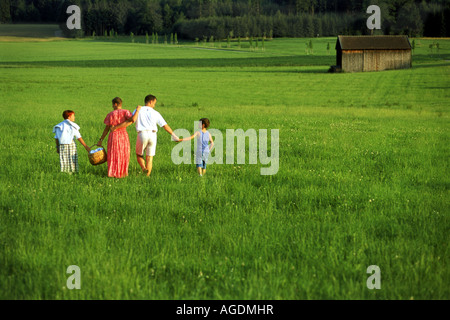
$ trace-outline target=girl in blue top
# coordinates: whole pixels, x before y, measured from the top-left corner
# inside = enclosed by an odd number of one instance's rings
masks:
[[[206,165],[210,152],[214,145],[211,134],[206,130],[210,126],[210,122],[208,118],[203,118],[199,120],[202,127],[201,131],[197,131],[191,136],[187,138],[181,139],[178,141],[187,141],[193,139],[195,136],[198,139],[196,155],[196,164],[198,175],[203,176],[206,172]]]

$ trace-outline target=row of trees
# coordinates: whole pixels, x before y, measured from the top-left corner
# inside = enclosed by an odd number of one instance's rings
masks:
[[[390,34],[407,34],[411,36],[450,36],[450,5],[448,0],[0,0],[0,22],[44,22],[48,23],[59,22],[64,28],[67,17],[66,9],[70,5],[78,5],[82,11],[82,29],[84,34],[89,35],[93,34],[102,35],[105,31],[114,30],[120,34],[129,34],[142,35],[155,33],[168,34],[177,32],[181,37],[191,39],[214,36],[217,40],[231,35],[244,37],[248,35],[259,36],[271,34],[275,37],[293,37],[334,36],[338,34],[364,34],[368,32],[366,21],[369,16],[366,12],[368,6],[376,3],[381,9],[382,29],[379,33]]]
[[[247,15],[240,17],[212,17],[178,21],[174,26],[175,31],[185,38],[191,39],[214,36],[216,38],[223,39],[230,35],[233,37],[247,37],[251,36],[272,38],[273,37],[302,37],[329,36],[340,34],[350,34],[357,26],[358,20],[355,15],[335,14],[334,13],[318,15],[305,14],[293,15],[284,15],[278,12],[273,16],[258,15],[260,16]]]

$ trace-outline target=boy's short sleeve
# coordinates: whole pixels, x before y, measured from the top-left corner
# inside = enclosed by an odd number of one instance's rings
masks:
[[[53,138],[58,139],[59,139],[59,138],[61,135],[61,130],[60,128],[56,128],[56,126],[53,130],[53,133],[55,133],[55,137]]]
[[[82,137],[79,131],[80,130],[74,129],[73,128],[73,132],[74,136],[77,140],[81,138]]]

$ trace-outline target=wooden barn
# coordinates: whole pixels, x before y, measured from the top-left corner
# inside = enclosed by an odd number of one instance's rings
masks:
[[[337,68],[345,72],[377,71],[395,69],[402,69],[411,68],[411,46],[407,36],[338,36],[336,47],[337,55],[336,59]]]

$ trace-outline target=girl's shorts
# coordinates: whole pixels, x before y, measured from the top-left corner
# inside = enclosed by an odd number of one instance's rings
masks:
[[[206,169],[206,161],[204,160],[203,159],[201,164],[196,164],[196,167],[199,167],[203,169]]]
[[[206,165],[209,155],[209,153],[206,153],[206,152],[201,155],[201,162],[200,160],[200,156],[197,156],[199,157],[195,159],[196,165],[196,167],[199,167],[203,169],[206,169]]]

